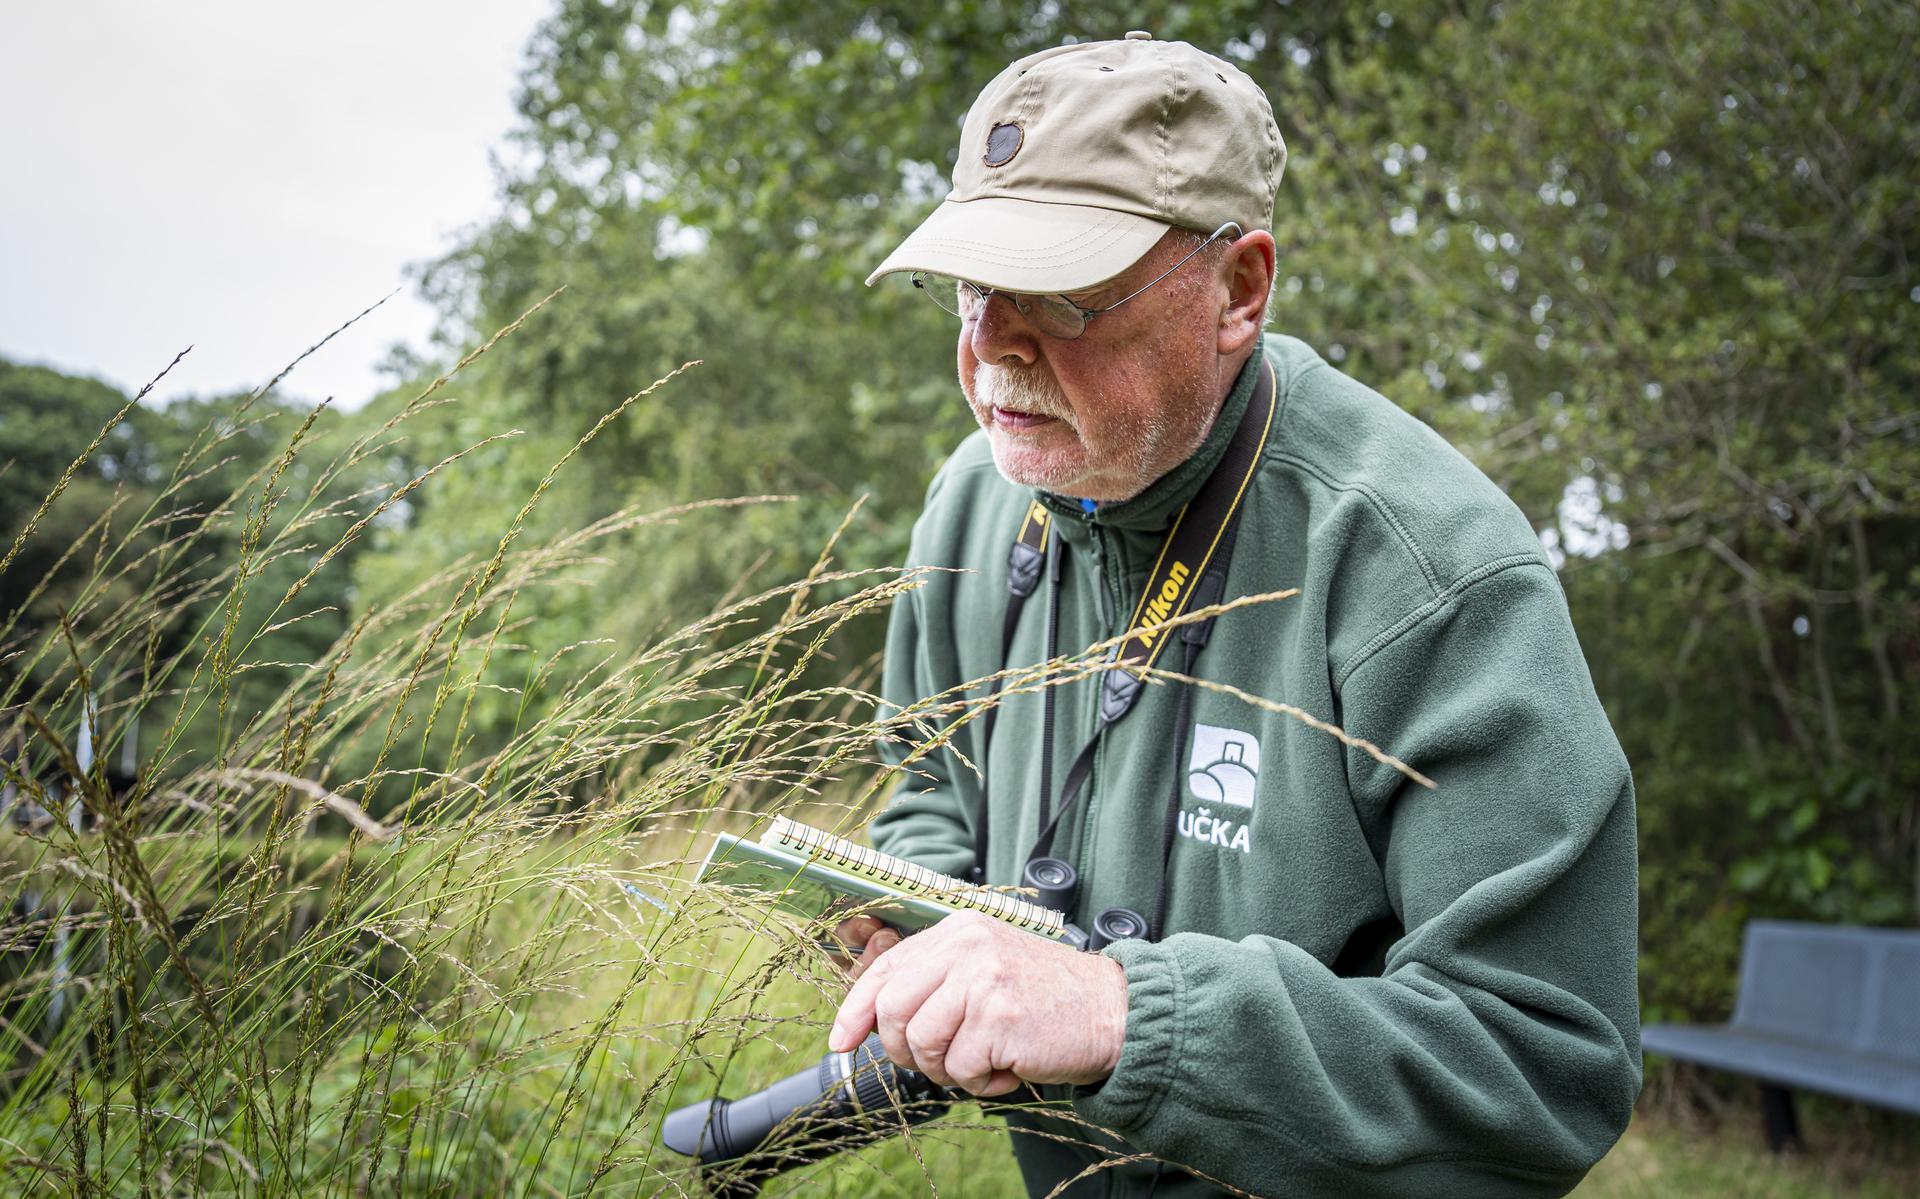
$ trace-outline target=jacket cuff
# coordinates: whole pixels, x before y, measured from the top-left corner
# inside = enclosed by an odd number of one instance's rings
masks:
[[[1095,1126],[1123,1133],[1147,1124],[1172,1086],[1181,1060],[1184,1023],[1178,1017],[1183,1005],[1184,984],[1176,958],[1164,946],[1138,941],[1121,941],[1101,951],[1121,964],[1126,976],[1128,1010],[1121,1058],[1113,1073],[1097,1087],[1082,1089],[1073,1102],[1078,1115]]]

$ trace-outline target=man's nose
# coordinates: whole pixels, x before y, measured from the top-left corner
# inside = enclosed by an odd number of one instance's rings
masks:
[[[969,334],[973,355],[978,361],[998,365],[1014,361],[1031,366],[1038,358],[1037,334],[1009,296],[996,292],[988,297],[969,328]]]

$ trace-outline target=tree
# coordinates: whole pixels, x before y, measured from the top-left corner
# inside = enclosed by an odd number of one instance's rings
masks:
[[[60,704],[63,720],[78,704],[64,689],[76,652],[102,651],[82,664],[117,736],[135,707],[148,707],[194,667],[220,652],[228,618],[244,649],[224,666],[230,675],[224,725],[217,709],[198,713],[161,758],[215,759],[238,714],[260,714],[284,688],[292,671],[318,657],[347,627],[351,565],[359,544],[347,545],[336,568],[316,575],[296,610],[275,613],[275,602],[324,548],[317,540],[342,534],[351,519],[345,512],[317,516],[301,490],[326,468],[326,451],[344,446],[344,431],[336,421],[271,395],[176,399],[162,406],[128,405],[128,396],[96,380],[0,361],[0,554],[19,543],[0,580],[0,703]],[[275,479],[268,503],[267,480],[298,429],[304,450]],[[299,537],[276,545],[275,534],[297,517],[305,521]],[[342,491],[371,468],[348,473]]]
[[[557,282],[574,284],[561,316],[508,343],[486,374],[479,406],[553,432],[531,464],[680,354],[711,361],[595,450],[595,488],[571,501],[582,514],[618,503],[779,488],[808,501],[612,570],[656,611],[698,607],[769,533],[794,565],[856,487],[876,494],[860,553],[898,554],[917,488],[965,425],[944,366],[946,329],[902,297],[864,291],[858,281],[945,191],[959,121],[979,87],[1018,54],[1140,25],[1220,51],[1268,90],[1292,154],[1274,222],[1283,254],[1273,322],[1440,429],[1510,491],[1557,555],[1597,683],[1638,771],[1645,830],[1650,1004],[1705,1010],[1731,994],[1728,974],[1684,964],[1701,937],[1724,947],[1751,913],[1894,922],[1916,911],[1920,761],[1899,732],[1920,651],[1920,541],[1915,519],[1916,232],[1916,10],[1903,4],[1431,3],[1168,6],[1144,18],[1135,6],[834,0],[802,7],[747,0],[670,5],[569,0],[535,37],[520,103],[525,169],[508,178],[503,215],[433,273],[448,313],[472,333],[503,323]],[[583,630],[634,618],[574,607]]]

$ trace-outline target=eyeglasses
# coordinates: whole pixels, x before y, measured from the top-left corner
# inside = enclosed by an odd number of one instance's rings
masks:
[[[911,283],[947,313],[959,317],[963,324],[971,324],[983,313],[990,298],[997,294],[1009,300],[1040,332],[1064,341],[1079,338],[1092,318],[1110,312],[1156,285],[1179,269],[1208,246],[1229,234],[1236,238],[1242,233],[1236,222],[1226,222],[1186,256],[1151,281],[1104,308],[1085,308],[1062,295],[1033,295],[981,287],[969,281],[946,275],[918,272],[911,274]]]

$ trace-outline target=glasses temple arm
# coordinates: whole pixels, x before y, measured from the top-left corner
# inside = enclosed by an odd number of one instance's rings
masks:
[[[1199,245],[1161,274],[1139,288],[1102,309],[1082,310],[1086,315],[1091,316],[1110,311],[1149,289],[1173,273],[1208,246],[1225,235],[1231,229],[1237,237],[1242,232],[1237,222],[1226,222],[1219,227]]]

